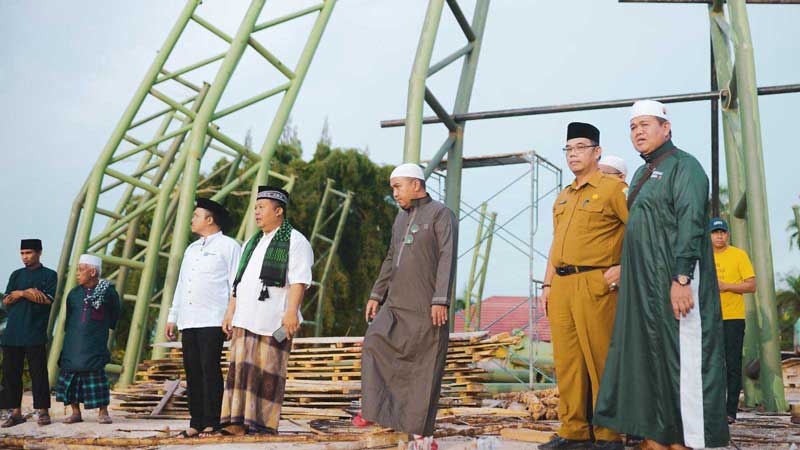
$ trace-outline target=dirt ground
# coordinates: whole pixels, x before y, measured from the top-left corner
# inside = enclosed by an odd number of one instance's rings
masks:
[[[35,423],[36,417],[32,415],[27,422],[12,428],[0,430],[0,437],[25,437],[25,448],[79,448],[53,446],[42,438],[89,438],[98,437],[131,438],[168,437],[175,434],[188,425],[186,420],[154,420],[125,418],[122,414],[111,412],[115,423],[108,425],[101,425],[96,422],[97,410],[84,412],[84,422],[70,425],[64,424],[62,419],[70,412],[59,403],[52,401],[55,407],[51,409],[52,425],[41,427]],[[727,448],[752,450],[771,449],[800,449],[800,425],[791,424],[788,415],[765,415],[751,412],[740,414],[739,420],[731,429],[733,445]],[[331,442],[314,444],[278,443],[236,443],[203,445],[202,439],[193,439],[189,445],[169,445],[150,447],[174,450],[183,449],[219,448],[248,450],[253,449],[344,450],[362,448],[355,442]],[[443,450],[510,450],[537,449],[536,444],[506,440],[496,436],[483,436],[478,438],[452,437],[439,439],[439,448]],[[301,421],[296,423],[281,421],[280,430],[285,433],[302,432],[308,423]],[[23,403],[23,413],[32,413],[31,400],[27,394]],[[795,402],[800,398],[792,398]]]

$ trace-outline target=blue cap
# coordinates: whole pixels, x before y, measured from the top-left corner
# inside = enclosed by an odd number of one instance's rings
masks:
[[[709,225],[709,233],[718,230],[722,230],[728,233],[729,229],[728,223],[724,219],[720,218],[712,218]]]

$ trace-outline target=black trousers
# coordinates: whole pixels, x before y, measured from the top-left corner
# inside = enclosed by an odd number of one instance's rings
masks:
[[[224,339],[224,335],[220,326],[215,327],[193,328],[181,330],[183,351],[183,359],[187,382],[189,402],[189,411],[191,416],[190,427],[200,431],[208,427],[219,428],[223,391],[223,381],[220,362]]]
[[[50,408],[50,392],[47,367],[47,353],[45,345],[24,347],[10,346],[3,346],[3,355],[2,370],[3,374],[2,385],[3,390],[0,394],[0,409],[13,409],[21,407],[23,388],[22,378],[24,362],[27,358],[32,383],[33,405],[35,409]]]
[[[742,359],[743,345],[745,330],[745,320],[741,319],[723,320],[724,329],[727,384],[727,400],[726,405],[727,415],[733,418],[736,418],[740,393],[742,388]]]

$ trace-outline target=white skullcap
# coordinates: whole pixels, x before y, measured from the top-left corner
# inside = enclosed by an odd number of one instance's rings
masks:
[[[102,265],[102,261],[100,257],[94,255],[88,254],[82,254],[79,259],[79,264],[85,264],[97,267],[99,269]]]
[[[640,116],[653,116],[668,120],[669,119],[665,105],[657,101],[651,100],[639,100],[631,107],[630,120]]]
[[[627,166],[624,160],[620,157],[613,155],[609,155],[603,154],[599,163],[605,165],[612,167],[618,171],[625,176],[627,176]]]
[[[391,173],[390,178],[404,177],[413,178],[417,179],[424,180],[424,174],[422,169],[419,165],[411,163],[405,163],[396,167]]]

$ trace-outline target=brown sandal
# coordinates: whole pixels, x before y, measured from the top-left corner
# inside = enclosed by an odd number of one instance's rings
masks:
[[[37,423],[40,426],[44,426],[49,425],[52,423],[51,418],[49,414],[42,414],[38,416]]]
[[[113,421],[109,414],[99,414],[97,422],[100,424],[111,424],[114,422]]]
[[[78,415],[70,415],[63,420],[63,423],[68,424],[72,424],[76,423],[83,422],[82,416]]]

